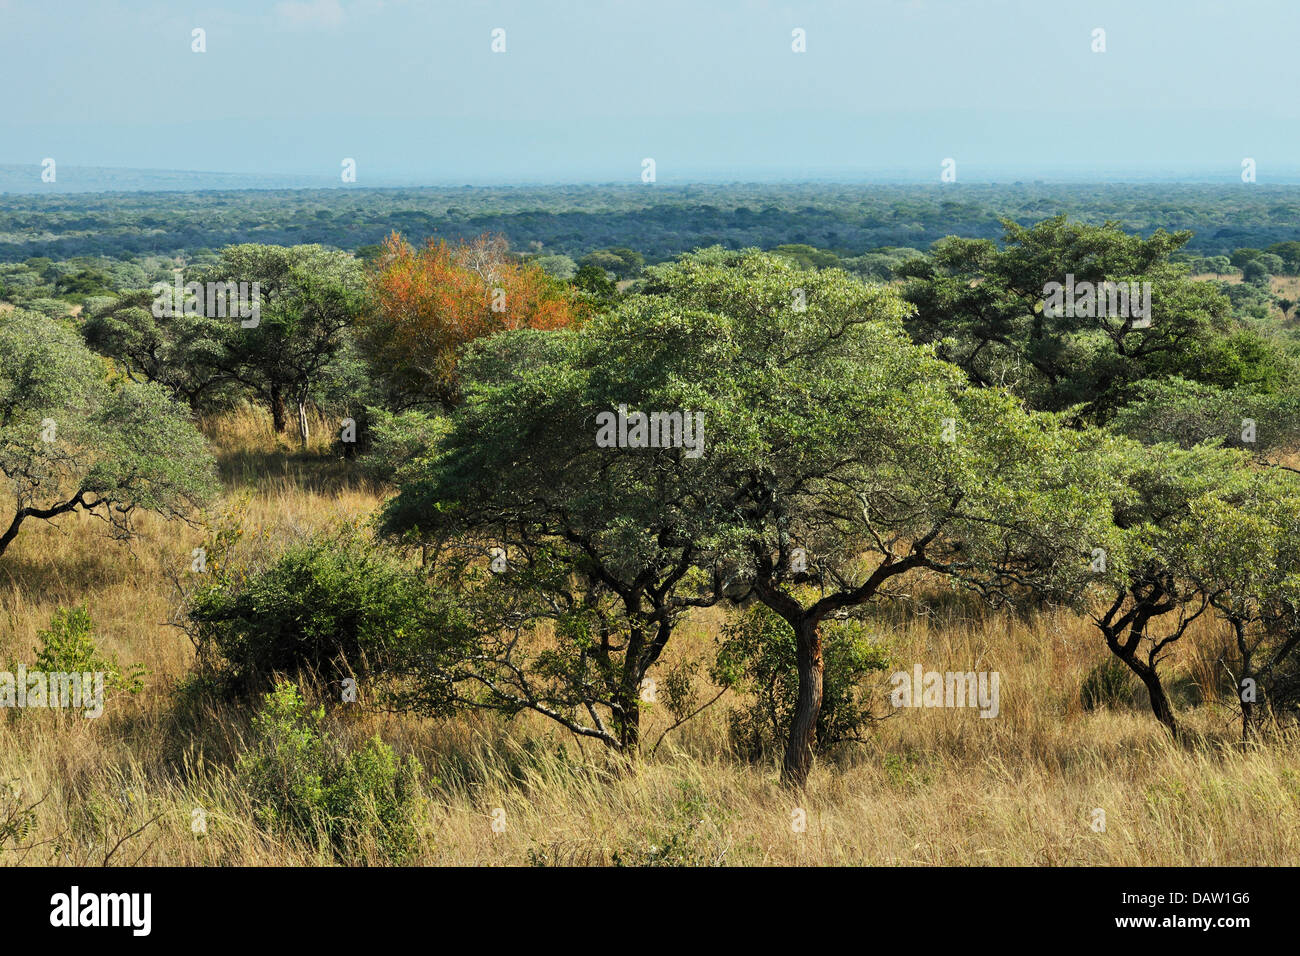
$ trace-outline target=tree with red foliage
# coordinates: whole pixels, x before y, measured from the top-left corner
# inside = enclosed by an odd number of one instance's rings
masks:
[[[459,403],[458,350],[467,342],[505,330],[523,328],[555,330],[581,320],[586,310],[582,300],[539,268],[512,260],[504,238],[485,236],[455,246],[431,238],[421,250],[414,249],[395,232],[387,238],[372,277],[373,308],[362,323],[362,347],[369,361],[392,389],[395,403],[402,406],[437,405],[451,407]]]

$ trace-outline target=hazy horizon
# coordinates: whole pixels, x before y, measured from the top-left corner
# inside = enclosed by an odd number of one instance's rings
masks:
[[[957,183],[940,183],[938,177],[908,176],[900,172],[859,170],[749,171],[749,175],[711,173],[707,169],[682,171],[677,178],[660,177],[654,184],[610,178],[564,179],[513,179],[464,176],[438,180],[396,176],[376,177],[369,181],[343,184],[335,177],[299,172],[247,172],[216,170],[102,166],[58,166],[56,182],[42,182],[40,164],[0,164],[0,195],[136,192],[349,189],[570,188],[625,186],[644,189],[685,187],[693,185],[811,185],[912,186],[932,184],[947,189],[975,186],[1030,184],[1059,186],[1082,185],[1243,185],[1238,175],[1220,175],[1211,169],[1158,172],[1138,169],[1091,169],[1087,171],[1024,169],[993,169],[964,173]],[[1300,165],[1274,174],[1250,186],[1300,187]]]

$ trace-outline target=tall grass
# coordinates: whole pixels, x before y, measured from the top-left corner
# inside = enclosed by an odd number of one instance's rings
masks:
[[[421,763],[430,800],[416,864],[893,864],[1164,865],[1300,863],[1300,738],[1281,729],[1260,744],[1242,750],[1230,710],[1218,702],[1215,671],[1225,635],[1200,621],[1167,667],[1200,705],[1183,709],[1193,742],[1175,746],[1137,700],[1085,710],[1079,688],[1107,653],[1087,620],[1061,612],[1020,618],[952,598],[935,582],[919,582],[912,605],[881,609],[875,624],[898,669],[995,670],[1001,674],[1001,716],[988,721],[969,709],[889,709],[885,675],[873,688],[880,716],[866,741],[822,756],[802,794],[780,788],[775,764],[743,764],[728,750],[726,710],[747,703],[730,695],[667,737],[656,753],[629,767],[534,716],[509,721],[475,713],[437,721],[338,707],[330,718],[331,733],[356,744],[375,734]],[[185,635],[165,625],[172,607],[168,573],[187,566],[204,530],[143,516],[138,541],[109,542],[95,518],[68,515],[53,526],[30,521],[0,564],[0,668],[32,660],[37,633],[60,605],[88,604],[102,649],[149,669],[144,692],[117,701],[99,720],[52,712],[0,712],[0,862],[11,864],[310,865],[335,861],[311,840],[264,831],[233,763],[253,731],[245,709],[183,704],[176,691],[192,663]],[[218,455],[226,492],[216,512],[244,500],[245,522],[273,548],[317,527],[372,512],[381,498],[331,447],[331,423],[318,422],[308,449],[271,431],[265,417],[251,409],[204,423]],[[694,660],[701,692],[722,612],[714,609],[691,618],[670,644],[665,665]],[[672,720],[651,704],[643,739],[653,744]],[[348,849],[349,863],[383,863],[380,848],[362,843]]]

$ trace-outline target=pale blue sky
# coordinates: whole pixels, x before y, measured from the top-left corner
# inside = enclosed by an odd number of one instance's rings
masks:
[[[638,180],[643,157],[655,157],[659,181],[838,178],[937,180],[942,159],[956,158],[959,180],[1183,176],[1238,182],[1242,157],[1256,158],[1260,183],[1294,178],[1300,170],[1300,111],[1295,78],[1300,68],[1300,4],[1294,0],[889,0],[781,2],[633,0],[287,0],[283,2],[132,2],[128,0],[0,0],[0,71],[6,95],[0,118],[0,163],[38,164],[47,155],[64,167],[100,166],[337,176],[342,157],[358,160],[358,184]],[[207,30],[207,53],[191,53],[192,28]],[[505,28],[507,52],[491,53],[491,30]],[[806,30],[807,53],[791,52],[792,29]],[[1106,30],[1106,53],[1092,53],[1092,30]]]

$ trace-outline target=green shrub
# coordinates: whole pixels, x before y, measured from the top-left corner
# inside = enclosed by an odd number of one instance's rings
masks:
[[[372,480],[389,482],[394,480],[402,466],[415,459],[429,454],[449,429],[449,419],[417,410],[392,413],[380,408],[367,407],[366,416],[369,425],[370,443],[368,451],[361,460],[362,469]]]
[[[199,650],[201,667],[222,693],[237,695],[260,692],[270,685],[275,675],[307,671],[326,681],[381,672],[394,656],[422,633],[439,626],[442,613],[422,573],[349,524],[335,531],[319,533],[285,549],[264,568],[243,568],[221,561],[209,570],[210,581],[190,595],[187,610],[190,631]]]
[[[93,633],[93,622],[85,606],[72,608],[59,608],[53,613],[49,627],[38,632],[39,646],[35,649],[37,655],[31,669],[51,673],[69,673],[104,672],[104,691],[122,691],[135,695],[142,687],[146,670],[140,663],[124,670],[116,657],[99,653]]]
[[[293,832],[327,846],[340,859],[353,859],[359,849],[373,848],[389,863],[403,863],[419,848],[418,824],[425,805],[418,764],[412,756],[402,762],[377,735],[359,749],[351,750],[323,728],[324,708],[308,706],[295,684],[282,680],[265,698],[263,707],[254,719],[255,742],[237,760],[237,774],[249,793],[258,823],[272,832]]]
[[[733,814],[711,802],[698,784],[680,780],[676,785],[678,797],[667,807],[661,824],[647,829],[637,838],[626,840],[612,852],[610,863],[618,867],[681,866],[720,866],[724,864],[727,842],[721,837],[726,824]]]
[[[798,698],[798,679],[795,634],[786,621],[766,606],[757,605],[737,615],[725,626],[713,670],[714,681],[749,692],[753,702],[747,709],[731,711],[729,719],[732,742],[739,754],[752,761],[783,748]],[[870,674],[888,668],[888,654],[868,637],[863,622],[851,620],[823,622],[821,629],[824,662],[823,699],[817,723],[817,749],[824,752],[840,742],[858,739],[871,714],[861,683]]]

